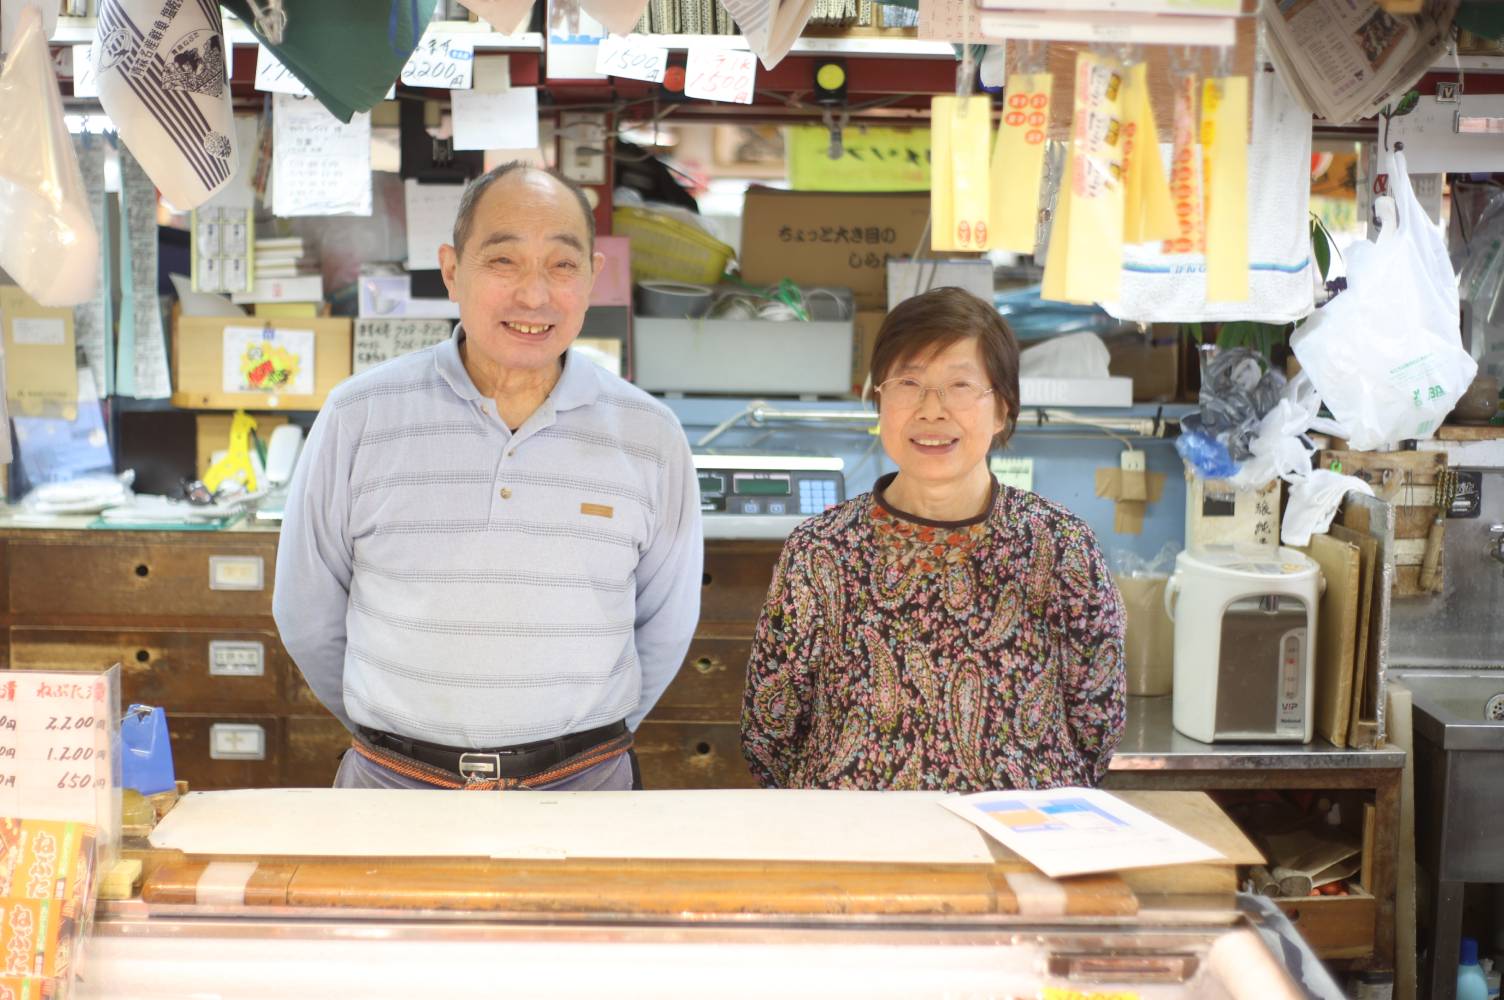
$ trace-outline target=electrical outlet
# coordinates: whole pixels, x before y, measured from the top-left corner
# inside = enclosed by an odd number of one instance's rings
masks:
[[[582,184],[606,184],[606,147],[607,141],[606,116],[594,114],[575,113],[560,115],[559,130],[558,167],[563,176]]]
[[[1122,452],[1120,459],[1120,482],[1121,486],[1120,499],[1130,501],[1146,501],[1148,497],[1148,489],[1146,463],[1146,456],[1143,451],[1129,448]]]

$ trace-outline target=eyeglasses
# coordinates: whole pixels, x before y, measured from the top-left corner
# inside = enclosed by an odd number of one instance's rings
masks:
[[[934,391],[940,404],[945,406],[947,398],[956,409],[963,409],[975,405],[985,397],[994,393],[995,389],[967,380],[956,380],[941,386],[927,386],[914,379],[906,377],[897,377],[886,380],[874,390],[881,395],[883,400],[893,406],[903,408],[917,407],[921,405],[926,394],[930,391]]]

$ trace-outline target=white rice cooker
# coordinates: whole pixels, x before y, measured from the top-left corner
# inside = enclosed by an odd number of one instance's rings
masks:
[[[1317,564],[1301,552],[1284,547],[1255,550],[1213,547],[1180,553],[1165,591],[1165,607],[1174,623],[1173,686],[1173,725],[1180,733],[1199,741],[1311,741],[1314,727],[1314,656],[1317,604],[1324,584]]]

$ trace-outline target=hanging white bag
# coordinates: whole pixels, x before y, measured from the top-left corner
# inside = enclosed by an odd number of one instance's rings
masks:
[[[1371,450],[1405,440],[1430,438],[1476,375],[1476,364],[1461,345],[1457,283],[1440,230],[1430,221],[1414,194],[1402,153],[1396,147],[1388,167],[1388,194],[1375,202],[1383,226],[1375,243],[1356,242],[1347,250],[1347,288],[1296,331],[1290,343],[1298,359],[1354,450]]]
[[[18,14],[15,40],[0,76],[0,267],[42,306],[73,306],[92,298],[98,290],[101,260],[99,242],[72,139],[67,131],[40,11],[25,5]]]

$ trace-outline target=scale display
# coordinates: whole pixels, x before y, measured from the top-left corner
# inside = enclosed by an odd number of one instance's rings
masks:
[[[820,513],[845,500],[842,460],[836,457],[781,455],[694,455],[697,468],[703,513],[741,516],[804,517]]]

